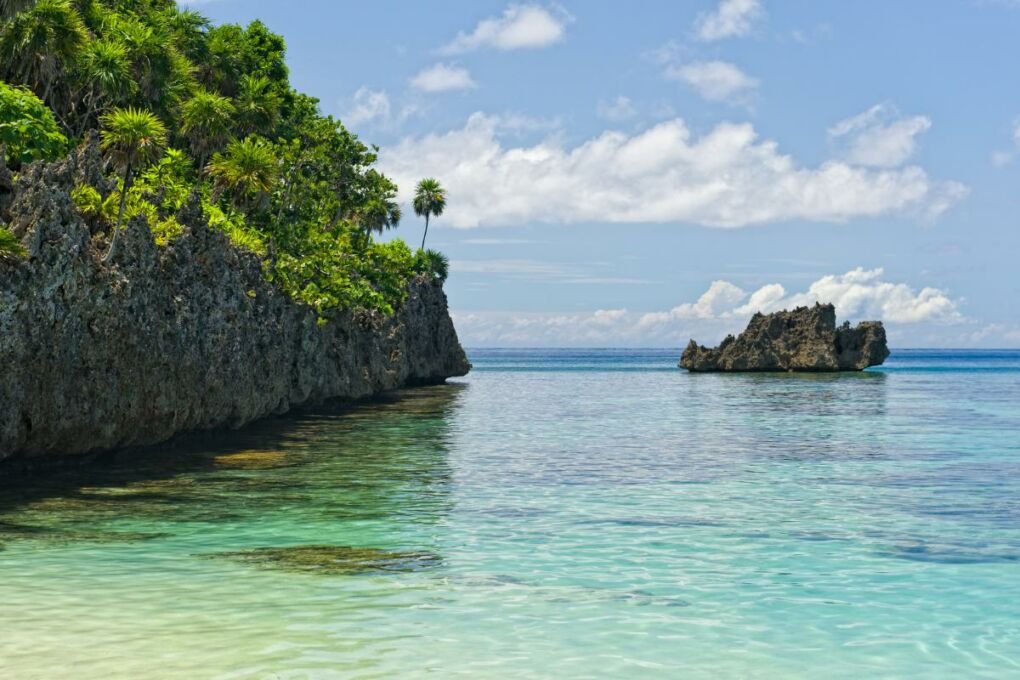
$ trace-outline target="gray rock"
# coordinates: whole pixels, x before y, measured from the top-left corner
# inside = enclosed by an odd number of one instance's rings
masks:
[[[836,328],[834,306],[817,304],[813,307],[799,307],[791,311],[782,311],[767,315],[758,313],[753,316],[746,330],[736,337],[729,334],[717,348],[706,348],[691,340],[682,355],[679,366],[693,372],[788,371],[818,372],[859,370],[883,363],[889,354],[884,327],[879,321],[863,322],[852,328],[848,322]]]
[[[110,264],[100,263],[101,252],[68,196],[75,180],[96,175],[97,155],[88,150],[61,164],[36,164],[24,168],[2,217],[28,250],[29,258],[0,264],[0,461],[13,456],[51,456],[157,443],[183,431],[239,426],[268,415],[329,398],[356,399],[404,386],[438,383],[449,377],[463,375],[471,368],[456,335],[441,285],[423,277],[412,282],[406,303],[391,317],[366,313],[346,313],[322,326],[312,309],[294,302],[265,279],[260,259],[231,245],[224,234],[208,227],[195,200],[180,211],[185,233],[166,247],[156,247],[144,219],[134,219],[125,227],[121,246]]]

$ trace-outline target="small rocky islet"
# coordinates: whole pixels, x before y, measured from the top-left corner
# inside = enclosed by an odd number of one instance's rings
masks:
[[[853,327],[848,321],[837,327],[835,309],[832,304],[816,304],[768,314],[757,313],[752,317],[746,329],[739,336],[728,335],[717,348],[706,348],[692,339],[683,352],[678,366],[692,372],[820,372],[861,371],[868,367],[882,364],[889,354],[884,326],[881,321],[864,321]]]

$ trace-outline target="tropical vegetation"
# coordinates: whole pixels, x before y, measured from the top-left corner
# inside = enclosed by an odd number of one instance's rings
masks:
[[[112,183],[102,186],[79,185],[71,197],[93,227],[108,234],[107,261],[116,253],[117,235],[127,221],[140,214],[147,220],[158,245],[170,244],[183,230],[174,217],[192,192],[197,192],[210,225],[223,231],[236,245],[264,258],[266,275],[293,297],[312,306],[327,320],[336,310],[358,308],[391,312],[406,296],[410,279],[421,274],[441,280],[448,276],[448,260],[440,253],[423,249],[412,251],[400,238],[379,239],[403,218],[394,182],[374,168],[379,150],[361,141],[338,120],[319,111],[317,100],[291,88],[283,39],[257,20],[245,27],[232,24],[215,26],[194,10],[178,7],[174,0],[0,0],[0,147],[6,146],[7,162],[15,171],[36,160],[53,160],[94,138],[100,141]],[[432,178],[421,181],[411,206],[427,222],[443,213],[447,194]],[[22,252],[7,231],[0,231],[0,257],[13,257]]]

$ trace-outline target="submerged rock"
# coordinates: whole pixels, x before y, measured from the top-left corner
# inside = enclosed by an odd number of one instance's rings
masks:
[[[72,454],[158,443],[184,431],[240,426],[265,416],[332,398],[353,400],[406,386],[440,383],[471,368],[455,332],[441,284],[422,276],[411,282],[407,300],[392,317],[373,313],[341,313],[323,325],[311,308],[294,302],[266,279],[260,258],[233,245],[225,234],[208,226],[196,195],[177,214],[184,233],[165,247],[157,247],[143,217],[129,220],[111,263],[100,261],[106,245],[95,238],[68,195],[76,182],[96,182],[105,192],[97,149],[92,144],[62,163],[28,165],[14,183],[0,170],[0,219],[21,241],[29,257],[0,263],[0,459]]]
[[[380,572],[417,571],[437,564],[440,560],[437,554],[421,551],[393,551],[374,548],[322,545],[304,545],[300,546],[265,548],[211,554],[210,558],[225,558],[239,561],[259,567],[326,575],[351,575]]]
[[[799,307],[791,311],[782,311],[767,315],[758,313],[753,316],[746,330],[736,337],[729,334],[717,348],[706,348],[691,340],[682,355],[679,366],[693,372],[788,371],[820,372],[839,371],[859,371],[870,366],[880,365],[889,355],[884,327],[880,321],[865,321],[852,328],[848,321],[837,328],[834,305],[830,304],[817,304],[813,307]]]

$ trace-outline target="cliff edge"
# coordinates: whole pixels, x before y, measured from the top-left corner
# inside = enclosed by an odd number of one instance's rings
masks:
[[[880,365],[889,355],[884,327],[880,321],[866,321],[852,328],[848,322],[837,328],[834,306],[817,304],[813,307],[799,307],[791,311],[782,311],[767,315],[758,313],[753,316],[746,330],[736,337],[729,334],[717,348],[706,348],[691,340],[682,355],[679,366],[693,372],[788,371],[823,372],[840,371],[859,371],[870,366]]]
[[[232,245],[224,234],[208,226],[197,199],[188,201],[177,217],[185,232],[164,248],[156,246],[144,218],[128,222],[113,261],[102,263],[89,231],[68,195],[77,180],[101,181],[92,162],[81,152],[64,163],[29,165],[16,183],[0,176],[0,215],[28,251],[28,258],[0,261],[0,462],[9,457],[67,454],[157,443],[183,431],[237,426],[299,405],[331,398],[356,399],[404,386],[437,383],[471,369],[451,321],[441,283],[422,276],[411,282],[408,299],[393,316],[348,312],[322,325],[310,308],[297,304],[264,278],[261,259]]]

